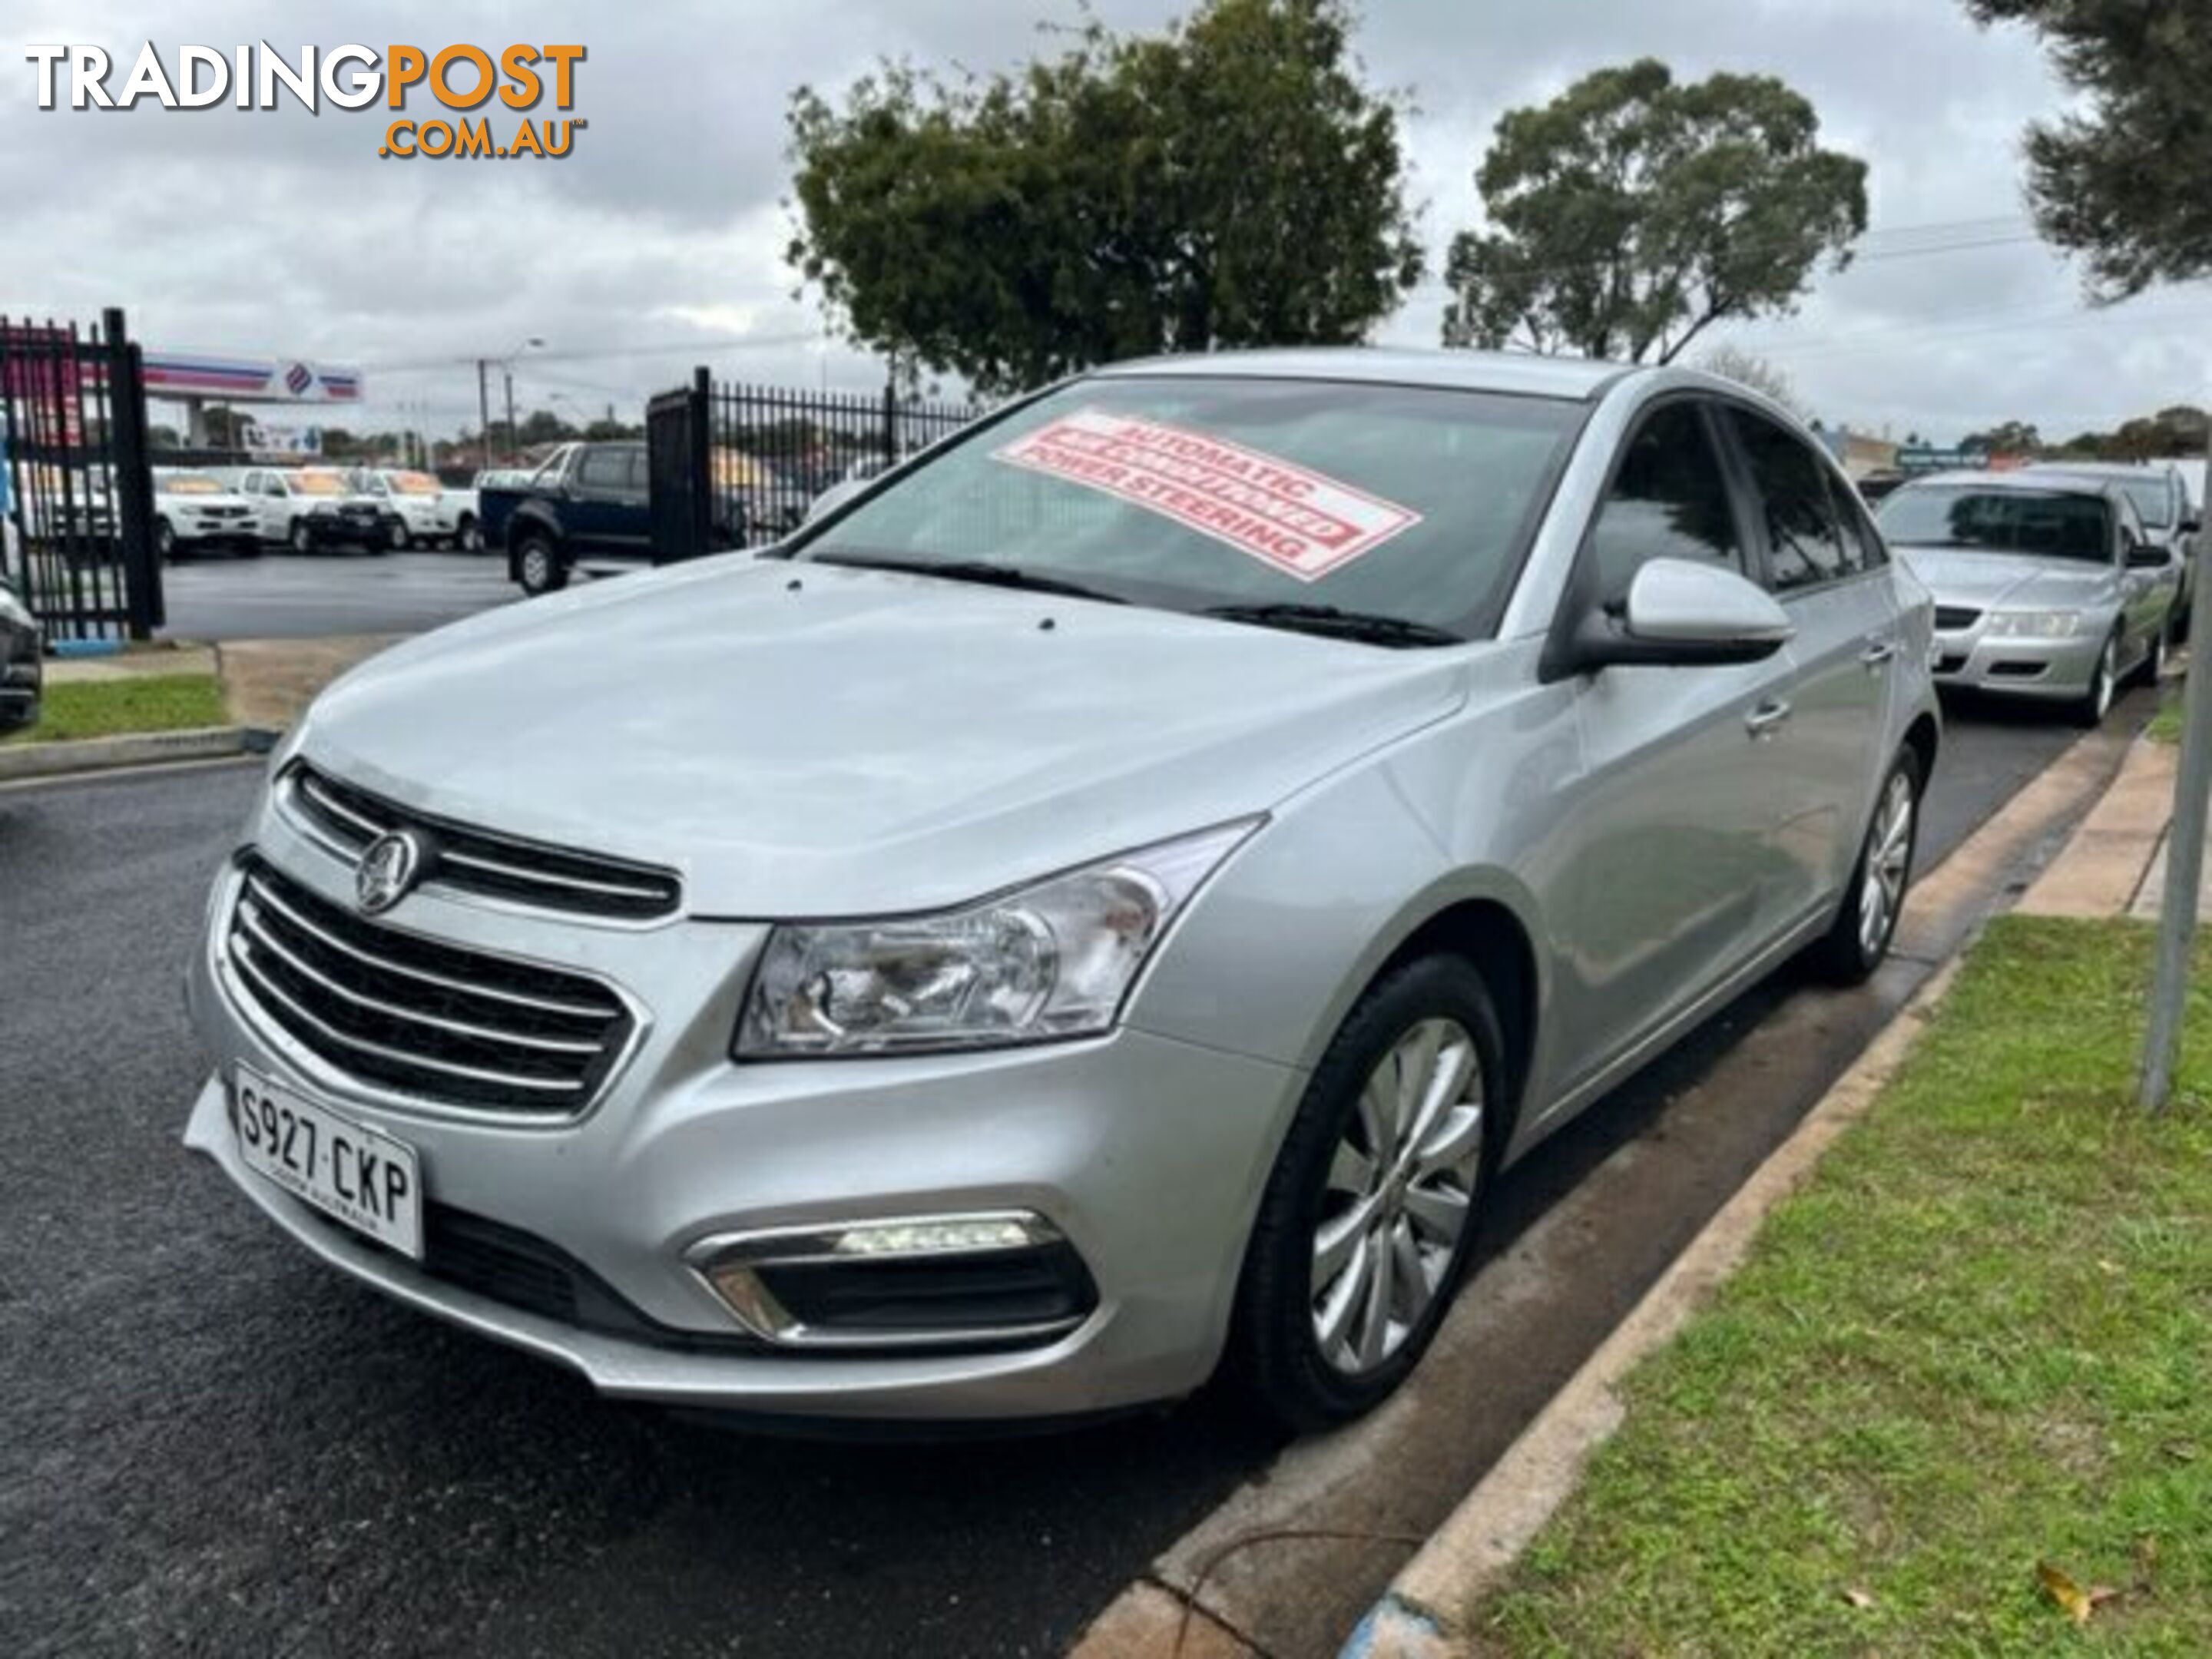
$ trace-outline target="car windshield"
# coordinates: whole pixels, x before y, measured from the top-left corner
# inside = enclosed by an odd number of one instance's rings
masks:
[[[1884,536],[1893,544],[2057,557],[2104,563],[2112,560],[2109,503],[2100,495],[2051,490],[1924,485],[1905,488],[1885,499],[1876,515]]]
[[[2165,529],[2172,526],[2173,498],[2172,489],[2165,479],[2151,477],[2125,479],[2118,481],[2147,527],[2156,529]]]
[[[387,485],[394,493],[414,495],[434,495],[441,492],[441,486],[434,477],[421,472],[397,472],[386,475]]]
[[[342,477],[336,474],[302,471],[289,475],[289,480],[295,492],[304,495],[325,496],[337,496],[349,493]]]
[[[836,520],[801,548],[799,559],[932,568],[975,580],[1013,578],[1164,609],[1244,613],[1241,619],[1292,625],[1314,620],[1377,619],[1444,637],[1485,635],[1494,626],[1583,410],[1572,401],[1442,389],[1253,378],[1147,375],[1087,380],[1058,391],[962,441]]]
[[[217,481],[200,475],[172,473],[156,475],[157,488],[163,493],[173,495],[212,495],[221,493],[222,488]]]

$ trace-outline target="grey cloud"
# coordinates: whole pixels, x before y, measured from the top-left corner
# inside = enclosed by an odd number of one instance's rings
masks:
[[[680,377],[695,356],[730,374],[866,387],[881,376],[866,356],[811,344],[821,322],[781,268],[784,108],[793,85],[842,86],[884,53],[988,70],[1050,45],[1037,23],[1076,23],[1073,0],[838,0],[517,7],[406,0],[374,9],[282,7],[237,0],[38,0],[15,9],[0,58],[0,209],[14,256],[0,271],[0,308],[82,314],[120,301],[155,344],[315,354],[368,362],[376,410],[428,409],[441,424],[473,419],[474,374],[464,360],[539,335],[571,356],[518,364],[522,396],[627,402]],[[1601,64],[1650,52],[1692,76],[1723,68],[1778,73],[1815,99],[1828,140],[1869,156],[1878,226],[2020,216],[2018,132],[2060,99],[2030,40],[2016,32],[1978,32],[1944,0],[1370,0],[1358,43],[1372,79],[1414,97],[1408,137],[1434,270],[1450,234],[1479,210],[1470,175],[1497,116]],[[2084,325],[2073,271],[2031,242],[1929,258],[1871,260],[1821,283],[1797,317],[1729,331],[1784,367],[1824,415],[1950,432],[2016,414],[2060,429],[2197,394],[2206,364],[2188,294]],[[278,46],[581,40],[576,110],[591,125],[562,162],[393,162],[375,157],[380,112],[38,112],[25,45],[59,40],[105,45],[125,68],[140,42],[228,46],[265,37]],[[1379,331],[1391,341],[1432,343],[1443,298],[1432,283]],[[1141,30],[1182,9],[1170,0],[1097,0],[1109,25]],[[732,332],[780,343],[732,349]]]

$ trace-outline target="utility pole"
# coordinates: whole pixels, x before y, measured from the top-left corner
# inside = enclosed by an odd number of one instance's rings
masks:
[[[483,470],[489,470],[492,465],[489,426],[488,372],[488,360],[480,356],[476,362],[479,398],[481,464]]]
[[[2212,611],[2203,619],[2192,617],[2183,729],[2174,806],[2167,839],[2166,878],[2159,927],[2155,969],[2139,1089],[2142,1107],[2154,1114],[2167,1107],[2179,1056],[2203,873],[2209,794],[2212,794]],[[2212,426],[2207,426],[2208,498],[2200,511],[2212,510]],[[2209,538],[2202,528],[2195,556],[2201,560]]]
[[[517,435],[514,398],[514,386],[511,367],[503,368],[504,396],[506,416],[506,441],[509,465],[514,462],[517,446]]]

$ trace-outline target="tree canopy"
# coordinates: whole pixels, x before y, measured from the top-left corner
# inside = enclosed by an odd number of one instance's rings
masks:
[[[1737,346],[1723,344],[1705,352],[1698,360],[1696,367],[1752,389],[1802,417],[1807,413],[1790,375],[1768,359]]]
[[[1818,116],[1808,100],[1773,76],[1717,74],[1700,82],[1678,84],[1666,64],[1650,58],[1590,74],[1546,106],[1507,112],[1476,176],[1490,228],[1461,232],[1452,242],[1445,276],[1456,295],[1444,319],[1445,343],[1574,351],[1597,357],[1669,361],[1712,322],[1792,311],[1823,258],[1840,270],[1867,221],[1864,162],[1818,145]]]
[[[2087,98],[2086,110],[2030,127],[2027,139],[2031,204],[2040,231],[2062,247],[2087,255],[2093,291],[2104,299],[2124,298],[2159,283],[2212,276],[2212,35],[2203,0],[1966,0],[1971,13],[1984,22],[2015,21],[2031,26],[2045,39],[2060,76]]]
[[[858,343],[999,392],[1036,386],[1085,366],[1133,356],[1248,344],[1356,342],[1419,276],[1422,258],[1406,198],[1398,100],[1367,88],[1349,47],[1350,15],[1340,0],[1212,0],[1158,35],[1125,37],[1091,23],[1061,50],[1008,74],[949,81],[889,61],[836,101],[801,87],[790,104],[795,229],[787,258]]]

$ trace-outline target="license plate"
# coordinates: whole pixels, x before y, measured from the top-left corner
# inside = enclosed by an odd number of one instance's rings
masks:
[[[234,1120],[240,1155],[248,1166],[289,1193],[371,1238],[418,1261],[422,1255],[420,1164],[414,1148],[380,1131],[357,1124],[242,1066],[234,1069]]]

